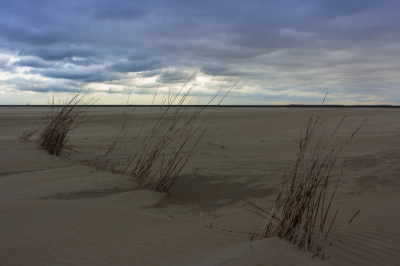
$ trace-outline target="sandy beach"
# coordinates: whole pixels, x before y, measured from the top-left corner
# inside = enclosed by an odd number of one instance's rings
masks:
[[[65,149],[60,157],[51,156],[45,151],[37,149],[37,143],[18,141],[23,131],[42,124],[44,108],[25,107],[21,108],[1,107],[0,115],[0,265],[399,265],[400,261],[400,108],[323,108],[320,115],[329,118],[325,128],[331,133],[342,118],[346,118],[330,144],[335,149],[340,148],[363,121],[369,119],[345,147],[332,174],[338,174],[345,160],[344,174],[335,196],[330,219],[338,208],[338,214],[327,243],[332,241],[357,211],[362,210],[331,246],[324,247],[324,258],[297,248],[279,237],[251,239],[251,234],[260,232],[265,222],[264,218],[249,211],[252,207],[238,196],[270,211],[280,189],[284,173],[289,170],[299,149],[300,129],[305,130],[310,115],[318,115],[318,109],[306,108],[221,108],[215,117],[216,123],[201,143],[202,147],[185,167],[168,194],[137,188],[137,184],[124,176],[94,169],[83,162],[104,152],[117,134],[123,108],[94,108],[87,113],[89,120],[75,131],[68,144],[70,149]],[[133,131],[142,125],[149,108],[136,108],[131,118]],[[157,115],[157,110],[152,110],[149,121]],[[128,134],[125,141],[132,142],[133,138]],[[150,129],[151,123],[147,123],[143,132]]]

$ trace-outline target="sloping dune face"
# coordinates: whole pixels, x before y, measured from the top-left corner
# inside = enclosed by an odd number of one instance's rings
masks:
[[[23,108],[0,108],[0,265],[7,265],[398,265],[400,258],[400,124],[400,109],[375,109],[326,108],[321,111],[304,108],[222,108],[216,116],[217,122],[201,144],[201,148],[183,170],[168,194],[141,189],[125,175],[95,170],[87,164],[91,158],[103,154],[117,135],[123,108],[95,108],[87,115],[91,119],[75,131],[61,157],[54,157],[41,150],[32,142],[18,142],[18,136],[34,126],[39,127],[43,116],[43,109],[27,107]],[[254,213],[255,208],[237,197],[242,198],[268,211],[272,208],[281,187],[284,174],[289,170],[299,149],[300,129],[304,130],[312,113],[329,118],[325,128],[331,133],[342,118],[347,117],[329,144],[331,148],[345,147],[332,172],[333,178],[337,178],[345,161],[343,175],[327,220],[332,221],[335,211],[339,210],[323,252],[317,256],[277,237],[261,238],[251,235],[260,233],[266,219]],[[114,160],[121,160],[143,140],[159,110],[143,108],[137,108],[131,117],[132,123],[123,143],[117,150]],[[365,119],[369,119],[349,142],[344,145],[354,131]],[[361,210],[354,220],[338,235],[358,210]],[[139,138],[136,134],[147,119]]]

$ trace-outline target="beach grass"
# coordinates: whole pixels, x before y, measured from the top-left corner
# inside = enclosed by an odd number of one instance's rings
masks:
[[[48,151],[50,155],[60,156],[68,140],[77,127],[87,121],[85,117],[87,110],[97,101],[93,97],[87,100],[83,100],[86,95],[82,95],[79,91],[71,100],[67,100],[63,103],[60,102],[56,105],[53,98],[51,105],[51,110],[45,114],[44,122],[44,127],[41,131],[36,141],[41,149]]]
[[[128,115],[124,112],[121,124],[116,138],[107,148],[104,154],[92,158],[88,164],[99,170],[106,170],[128,176],[132,180],[136,181],[140,187],[159,192],[164,192],[168,193],[181,171],[201,147],[201,142],[215,123],[214,117],[218,110],[221,103],[234,86],[229,89],[221,98],[216,106],[210,107],[212,109],[204,116],[200,116],[203,112],[218,96],[221,93],[222,87],[208,103],[205,107],[191,104],[190,95],[194,88],[194,82],[189,85],[189,83],[194,76],[192,76],[172,98],[170,95],[162,100],[162,105],[157,113],[157,116],[151,127],[150,131],[145,135],[141,143],[135,142],[132,152],[124,150],[124,154],[117,160],[115,159],[118,151],[117,147],[123,145],[124,140],[130,127],[129,120],[132,114]],[[148,121],[148,117],[153,108],[152,106],[141,128],[134,138],[138,139],[142,133],[143,128]],[[157,89],[154,96],[153,103],[157,93]],[[185,90],[186,86],[190,87]]]
[[[267,238],[277,236],[293,243],[296,247],[313,252],[318,255],[325,245],[326,241],[337,216],[339,210],[336,210],[335,215],[329,219],[332,203],[341,180],[343,176],[345,161],[343,161],[340,173],[333,174],[333,170],[343,149],[366,121],[366,120],[358,127],[344,144],[338,149],[330,148],[329,144],[335,135],[345,119],[345,115],[337,125],[332,133],[328,134],[326,128],[327,118],[322,119],[319,113],[316,117],[310,116],[305,132],[301,134],[299,149],[295,160],[288,172],[285,173],[280,190],[276,198],[272,209],[268,211],[246,200],[246,202],[256,207],[256,213],[266,218],[265,224],[258,236]],[[259,214],[260,210],[263,214]]]

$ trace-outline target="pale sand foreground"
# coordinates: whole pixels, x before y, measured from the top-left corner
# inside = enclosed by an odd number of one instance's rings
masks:
[[[347,117],[333,144],[339,147],[365,119],[370,119],[345,148],[339,164],[346,160],[345,175],[338,190],[333,213],[339,207],[339,215],[330,235],[334,237],[360,208],[360,213],[332,246],[327,246],[324,261],[308,252],[295,249],[293,245],[277,238],[250,241],[250,235],[223,231],[258,233],[264,224],[264,219],[246,210],[250,206],[236,197],[238,195],[269,210],[279,190],[284,172],[289,169],[296,155],[300,129],[305,127],[312,110],[304,108],[222,108],[216,117],[218,130],[207,136],[200,151],[185,168],[168,196],[144,190],[133,190],[134,183],[121,176],[95,170],[74,162],[100,154],[115,136],[122,109],[114,108],[96,108],[89,113],[90,120],[75,132],[71,140],[74,149],[80,152],[64,151],[65,158],[54,158],[31,143],[19,143],[16,137],[26,129],[41,121],[43,108],[0,108],[0,265],[345,265],[400,265],[400,176],[400,109],[323,109],[323,115],[330,115],[329,129],[333,129],[344,114]],[[138,108],[133,115],[134,125],[141,125],[148,108]],[[196,178],[191,178],[197,166],[199,169]]]

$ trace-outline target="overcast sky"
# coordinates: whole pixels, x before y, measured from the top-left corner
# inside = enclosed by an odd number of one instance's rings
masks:
[[[175,91],[196,72],[196,83],[192,96],[195,101],[206,102],[221,86],[228,88],[239,82],[226,100],[226,104],[265,104],[320,103],[328,91],[327,103],[352,104],[400,104],[400,1],[372,0],[291,0],[269,1],[264,0],[228,1],[209,0],[195,1],[75,0],[0,0],[0,104],[43,104],[53,95],[57,98],[69,97],[81,89],[98,98],[102,104],[125,104],[129,95],[131,104],[149,104],[156,88],[160,87],[159,94],[167,94],[169,89]]]

